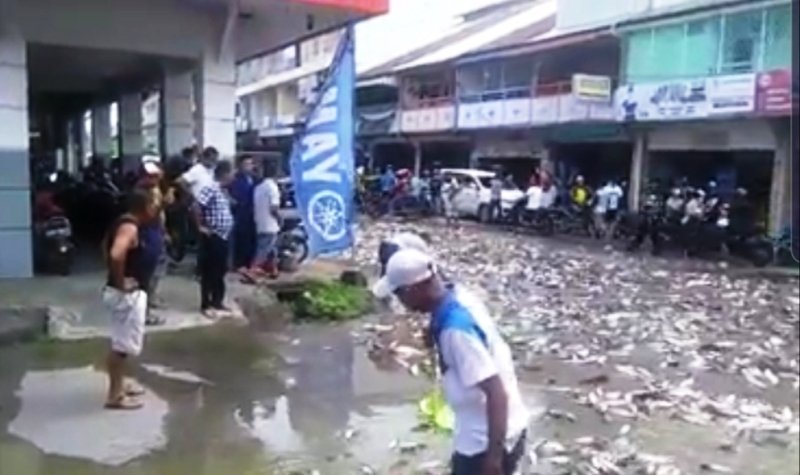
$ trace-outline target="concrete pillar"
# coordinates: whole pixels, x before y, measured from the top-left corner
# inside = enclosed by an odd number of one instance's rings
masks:
[[[24,278],[31,277],[33,272],[32,259],[28,123],[28,95],[26,53],[26,43],[13,24],[13,13],[0,7],[0,125],[0,208],[0,274],[0,278]]]
[[[110,113],[110,106],[107,104],[92,107],[92,146],[93,154],[108,159],[111,155],[113,149],[112,142],[112,137]]]
[[[790,131],[789,120],[776,122],[773,126],[776,140],[776,147],[773,162],[768,229],[771,234],[779,234],[783,229],[792,224],[792,161]]]
[[[221,157],[231,159],[236,155],[236,119],[235,115],[236,93],[236,79],[235,56],[232,50],[227,50],[220,52],[215,47],[210,49],[203,56],[195,90],[196,94],[196,115],[195,119],[198,141],[202,147],[214,146],[220,153]]]
[[[637,134],[635,138],[633,154],[631,164],[631,170],[629,179],[628,200],[629,209],[633,211],[638,210],[641,202],[642,194],[645,190],[649,174],[649,160],[648,137],[646,132],[642,132]]]
[[[143,150],[143,132],[142,101],[141,93],[138,92],[122,96],[119,102],[120,145],[120,154],[122,158],[122,165],[124,174],[130,171],[136,170],[139,165]]]
[[[168,157],[180,154],[181,150],[194,144],[194,125],[192,108],[193,96],[193,78],[191,70],[183,70],[179,71],[168,71],[164,78],[161,97],[163,140],[162,146],[163,152]]]

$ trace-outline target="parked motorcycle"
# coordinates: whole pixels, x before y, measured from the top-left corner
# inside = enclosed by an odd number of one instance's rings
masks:
[[[68,219],[64,216],[53,216],[35,225],[35,240],[34,253],[36,266],[40,271],[66,276],[71,273],[74,260],[74,245],[72,241],[72,228]]]
[[[522,198],[517,202],[505,216],[504,221],[513,223],[522,228],[531,230],[545,236],[552,236],[555,231],[555,223],[553,217],[553,211],[549,208],[544,208],[533,210],[527,208],[527,198]]]
[[[299,216],[292,216],[290,217],[284,217],[281,230],[278,235],[276,244],[278,256],[278,268],[284,271],[291,270],[297,265],[305,261],[309,255],[308,235]]]

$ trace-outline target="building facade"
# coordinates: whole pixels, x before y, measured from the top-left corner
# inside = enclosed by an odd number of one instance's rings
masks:
[[[142,109],[143,91],[158,89],[160,96],[159,139],[162,154],[171,155],[192,144],[216,146],[226,157],[235,154],[236,63],[298,40],[387,10],[387,0],[299,0],[278,2],[210,0],[201,2],[177,0],[80,0],[54,3],[46,0],[0,0],[0,150],[0,255],[0,277],[28,277],[33,274],[32,193],[41,162],[76,164],[75,153],[81,146],[95,155],[109,157],[112,151],[111,104],[117,103],[120,155],[134,165],[144,151]],[[92,130],[86,135],[84,125],[87,111]],[[66,154],[69,160],[49,160]]]

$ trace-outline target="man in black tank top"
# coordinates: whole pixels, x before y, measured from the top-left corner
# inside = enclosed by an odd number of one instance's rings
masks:
[[[111,336],[111,346],[107,359],[107,366],[109,378],[109,387],[106,405],[107,409],[138,409],[142,404],[133,397],[141,394],[141,389],[125,381],[129,356],[137,356],[142,350],[147,303],[146,285],[151,272],[148,255],[149,251],[140,237],[140,227],[158,219],[158,212],[144,190],[136,189],[129,195],[128,213],[119,218],[109,232],[105,247],[107,258],[108,274],[106,286],[103,292],[103,300],[109,310],[111,318],[110,332]]]

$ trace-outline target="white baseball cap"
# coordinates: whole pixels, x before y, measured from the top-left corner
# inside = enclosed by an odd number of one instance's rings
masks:
[[[431,254],[429,246],[423,238],[417,234],[410,232],[401,232],[391,237],[388,242],[395,244],[401,249],[414,249],[428,255]]]
[[[400,288],[416,284],[431,278],[436,272],[434,261],[432,257],[425,253],[413,248],[402,248],[395,253],[388,261],[385,275],[373,286],[372,290],[375,296],[382,299],[390,296]]]

